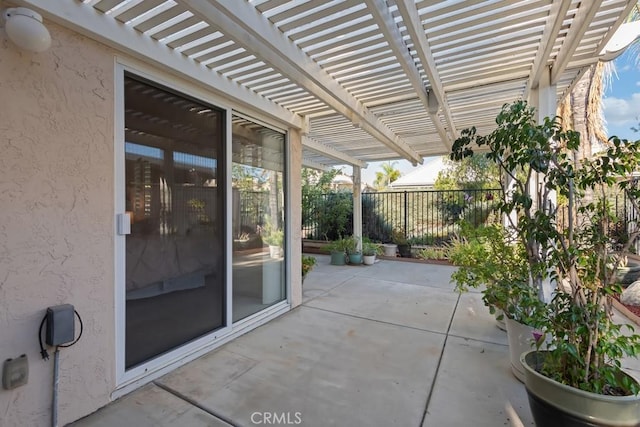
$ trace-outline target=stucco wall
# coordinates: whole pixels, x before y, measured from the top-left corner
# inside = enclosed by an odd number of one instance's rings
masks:
[[[53,367],[53,354],[48,362],[40,359],[37,332],[46,307],[64,303],[72,303],[84,321],[84,332],[80,341],[72,347],[60,350],[59,421],[61,425],[84,415],[107,403],[115,384],[114,361],[114,295],[113,202],[114,198],[113,131],[113,92],[114,54],[104,46],[47,22],[53,41],[52,49],[42,54],[31,54],[19,51],[0,29],[0,359],[29,355],[29,384],[10,391],[0,389],[0,423],[3,427],[50,425]]]

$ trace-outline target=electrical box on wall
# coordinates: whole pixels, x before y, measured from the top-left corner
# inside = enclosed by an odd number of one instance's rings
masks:
[[[2,376],[2,384],[4,389],[9,390],[13,389],[26,384],[28,380],[28,361],[27,356],[24,354],[19,357],[14,359],[6,359],[3,365]]]
[[[55,346],[73,341],[75,336],[74,321],[74,307],[70,304],[64,304],[47,308],[46,319],[46,338],[45,338],[47,345]]]

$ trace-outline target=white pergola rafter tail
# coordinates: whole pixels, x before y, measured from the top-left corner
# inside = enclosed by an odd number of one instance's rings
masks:
[[[443,85],[437,70],[437,66],[423,27],[417,11],[415,2],[411,0],[396,0],[396,4],[408,31],[423,67],[431,85],[432,91],[438,102],[446,122],[449,127],[449,131],[454,139],[458,137],[458,133],[447,100]]]
[[[402,35],[394,20],[385,0],[364,0],[374,20],[377,24],[387,40],[389,46],[393,52],[425,109],[428,113],[446,149],[451,149],[451,140],[444,127],[440,121],[437,112],[438,107],[437,102],[430,101],[429,96],[425,89],[423,80],[418,69],[415,65],[413,58],[410,54],[407,46],[402,39]]]
[[[527,99],[531,89],[536,89],[539,85],[542,74],[547,68],[549,58],[554,46],[552,42],[557,37],[567,13],[571,5],[571,1],[560,1],[552,3],[547,22],[544,28],[541,41],[533,63],[530,75],[523,98]]]
[[[422,163],[422,157],[385,125],[360,102],[351,95],[348,91],[332,78],[317,64],[248,2],[233,0],[179,0],[179,2],[187,5],[192,12],[213,25],[232,38],[244,48],[266,62],[271,64],[291,80],[301,86],[377,139],[385,145],[413,163]]]
[[[598,45],[597,52],[601,53],[605,48],[614,35],[616,31],[620,28],[636,5],[637,1],[629,1],[623,12],[618,17],[615,23]],[[571,92],[577,83],[587,71],[589,67],[596,63],[599,59],[594,59],[591,64],[585,64],[581,70],[571,83],[558,97],[560,101]],[[606,53],[605,56],[602,60],[606,60]]]
[[[345,162],[353,166],[357,166],[361,168],[365,168],[368,166],[367,163],[360,160],[354,157],[348,155],[316,140],[306,135],[302,137],[302,143],[304,147],[319,153],[325,156],[336,160]]]
[[[135,58],[155,65],[161,69],[174,70],[198,85],[205,81],[217,92],[226,98],[238,103],[251,110],[300,130],[303,124],[302,117],[264,98],[209,69],[161,44],[153,39],[138,32],[133,28],[114,19],[104,17],[92,7],[79,5],[75,0],[19,0],[15,3],[37,10],[49,19],[67,27],[72,28],[80,33],[131,55]]]
[[[602,0],[586,0],[581,2],[577,12],[570,26],[567,34],[557,55],[556,60],[552,65],[551,76],[551,84],[556,84],[565,70],[581,41],[584,35],[589,28],[589,23],[591,22],[601,6]]]

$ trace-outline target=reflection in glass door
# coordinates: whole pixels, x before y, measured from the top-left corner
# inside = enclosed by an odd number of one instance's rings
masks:
[[[125,368],[129,369],[225,325],[224,231],[222,165],[221,156],[224,139],[224,112],[133,76],[127,75],[125,81],[125,158],[126,208],[131,217],[131,234],[126,237],[126,295]]]
[[[285,134],[234,115],[232,119],[232,170],[233,230],[233,322],[238,321],[286,299],[285,282],[285,186]]]

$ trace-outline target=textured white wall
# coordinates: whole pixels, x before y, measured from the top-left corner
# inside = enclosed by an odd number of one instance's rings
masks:
[[[60,350],[59,423],[63,425],[88,413],[107,403],[115,385],[114,360],[114,235],[113,94],[114,54],[106,47],[47,22],[53,40],[52,49],[39,55],[19,51],[0,30],[0,361],[25,353],[29,356],[29,384],[10,391],[0,389],[0,423],[3,427],[50,425],[53,360],[43,361],[39,355],[37,332],[46,307],[64,303],[72,303],[84,320],[84,335],[74,347]]]

